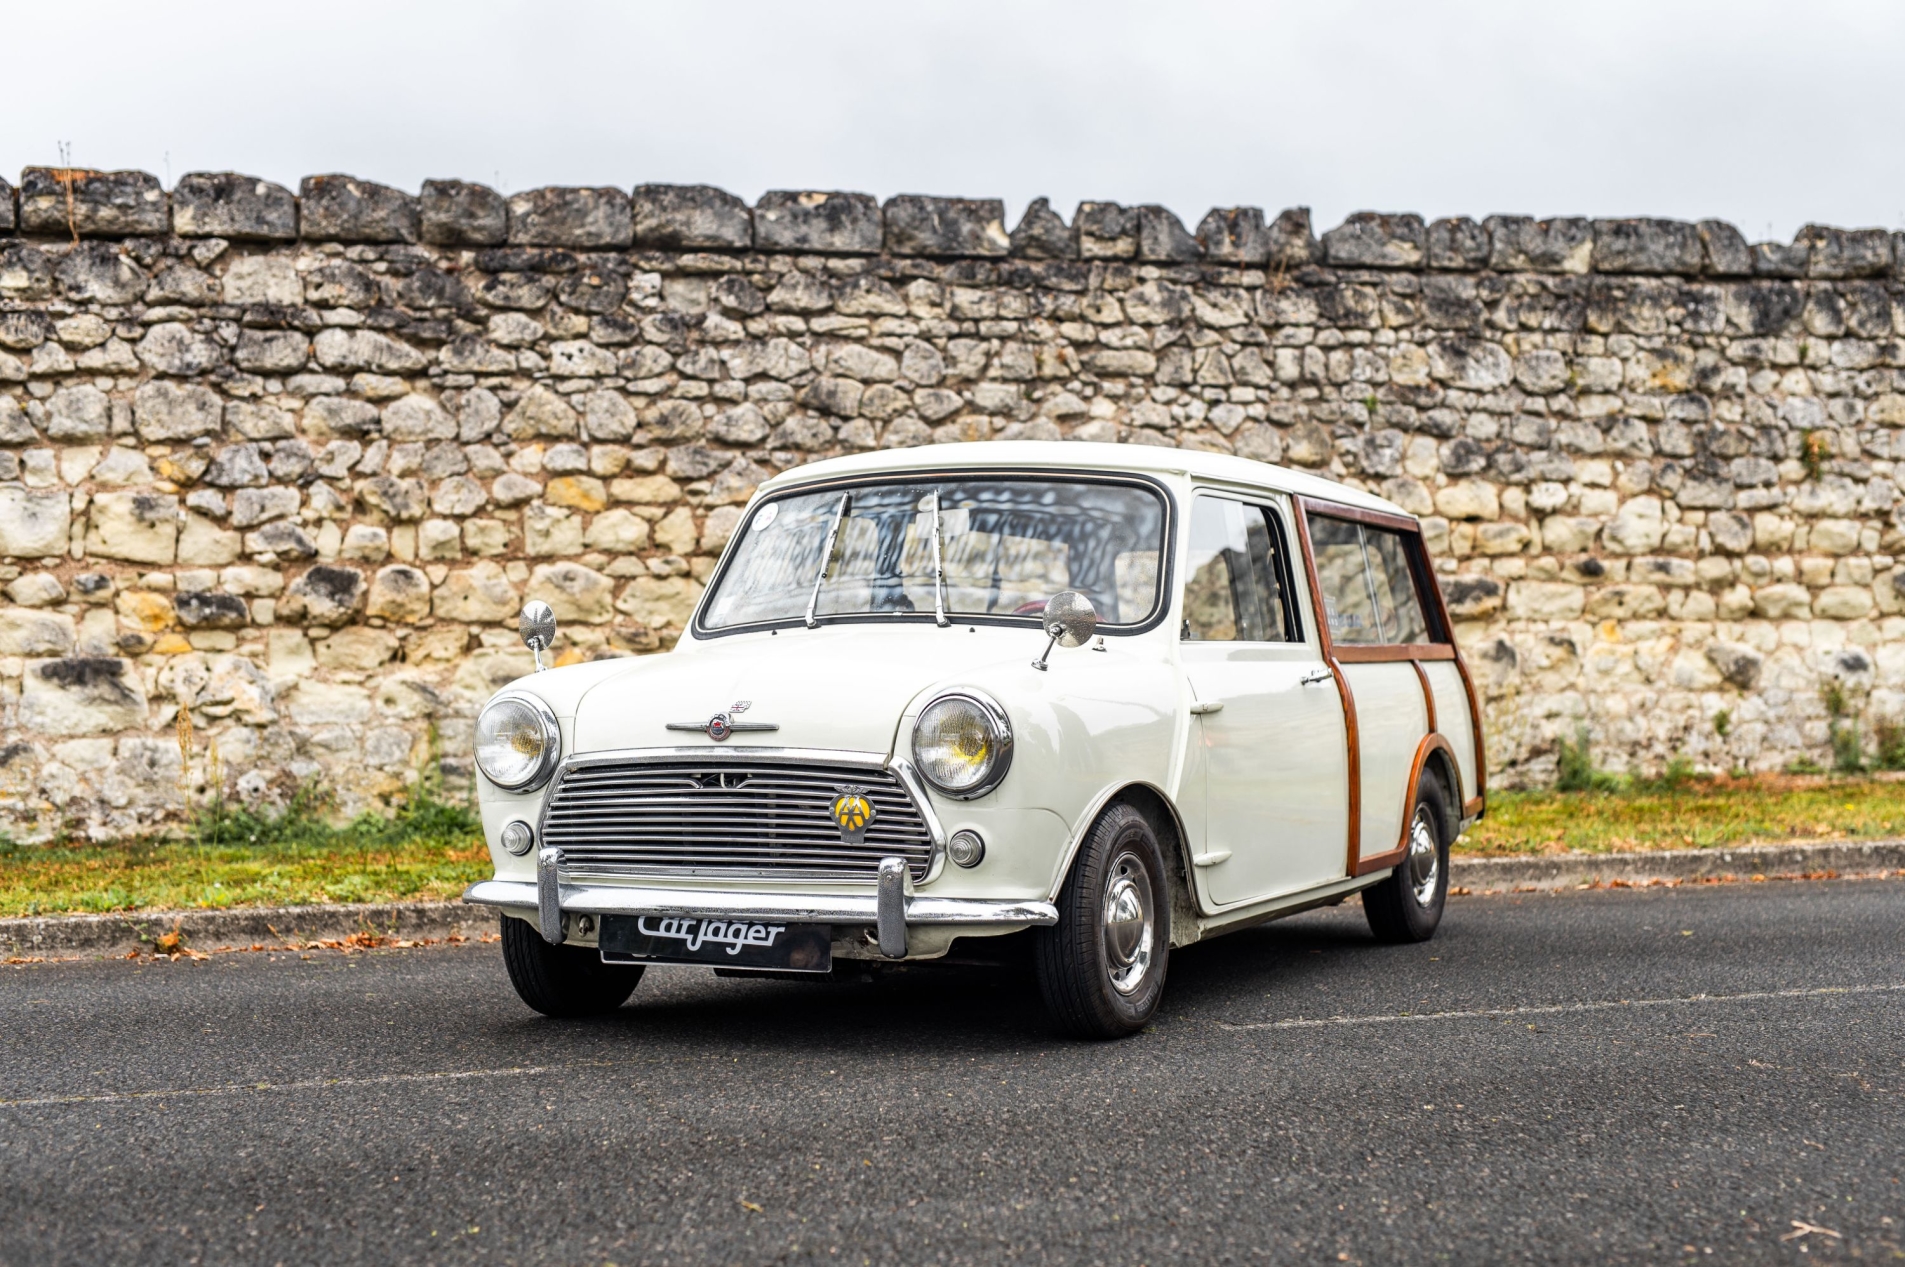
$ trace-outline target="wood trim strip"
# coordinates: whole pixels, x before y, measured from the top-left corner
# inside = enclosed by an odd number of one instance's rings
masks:
[[[1421,530],[1419,521],[1410,516],[1372,510],[1301,496],[1300,500],[1305,507],[1323,516],[1396,529],[1419,535]]]
[[[1485,807],[1485,799],[1479,795],[1463,802],[1462,810],[1464,818],[1470,818],[1478,816],[1482,813]]]
[[[1413,661],[1451,661],[1457,658],[1456,648],[1449,644],[1385,644],[1381,645],[1343,645],[1335,648],[1335,658],[1344,663],[1371,663]]]
[[[1348,818],[1345,876],[1355,876],[1360,846],[1361,787],[1360,780],[1360,741],[1354,697],[1348,681],[1335,657],[1318,576],[1314,561],[1306,510],[1308,498],[1293,498],[1296,510],[1294,516],[1305,575],[1313,606],[1313,620],[1325,664],[1337,684],[1345,723]]]
[[[1356,877],[1397,864],[1405,857],[1413,815],[1412,811],[1418,792],[1421,773],[1431,752],[1440,751],[1446,752],[1459,780],[1459,766],[1455,766],[1455,755],[1447,740],[1439,734],[1429,734],[1418,746],[1405,789],[1404,810],[1398,844],[1391,850],[1360,860],[1353,872]],[[1459,800],[1460,788],[1451,790]]]
[[[1432,735],[1438,732],[1438,722],[1433,690],[1425,670],[1419,660],[1411,660],[1411,664],[1415,671],[1422,689],[1426,713],[1426,733]]]
[[[1455,653],[1453,659],[1463,684],[1467,700],[1471,727],[1476,784],[1476,799],[1483,803],[1477,813],[1485,812],[1487,785],[1487,773],[1483,721],[1473,677],[1459,648],[1450,643]],[[1449,631],[1452,640],[1453,633],[1441,585],[1431,571],[1431,577],[1435,582],[1428,587],[1444,630]],[[1472,816],[1464,805],[1465,816]]]

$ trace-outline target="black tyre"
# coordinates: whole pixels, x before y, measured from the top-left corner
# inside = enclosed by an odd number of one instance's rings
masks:
[[[1392,943],[1410,943],[1428,940],[1435,933],[1446,903],[1449,869],[1449,850],[1453,835],[1448,806],[1439,778],[1426,770],[1420,777],[1403,859],[1388,878],[1362,893],[1363,903],[1369,926],[1379,940]]]
[[[1076,1036],[1103,1039],[1121,1037],[1140,1030],[1156,1012],[1163,990],[1169,958],[1171,897],[1168,875],[1157,834],[1150,822],[1132,806],[1116,803],[1104,811],[1085,840],[1058,899],[1058,923],[1035,931],[1035,969],[1044,1001],[1061,1030]]]
[[[531,1008],[550,1017],[568,1018],[603,1014],[619,1008],[635,989],[645,970],[639,965],[605,965],[594,947],[549,944],[531,923],[505,915],[501,919],[502,948],[508,975],[520,998]]]

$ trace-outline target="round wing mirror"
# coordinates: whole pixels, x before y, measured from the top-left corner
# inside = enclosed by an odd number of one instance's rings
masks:
[[[1042,627],[1049,639],[1046,649],[1031,666],[1045,672],[1050,651],[1053,645],[1075,648],[1086,643],[1095,631],[1097,623],[1096,612],[1089,599],[1079,592],[1067,590],[1054,595],[1046,601],[1041,619]]]
[[[539,600],[532,600],[523,607],[519,619],[519,632],[523,642],[535,656],[538,671],[542,670],[541,653],[552,646],[557,626],[555,615],[549,605]]]
[[[1044,630],[1060,646],[1074,648],[1085,644],[1095,632],[1097,621],[1095,610],[1089,599],[1078,591],[1061,591],[1046,602],[1042,618]]]

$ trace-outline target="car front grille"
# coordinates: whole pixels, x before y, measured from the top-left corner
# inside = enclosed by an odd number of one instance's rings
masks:
[[[610,876],[774,876],[876,882],[880,859],[902,857],[916,882],[924,878],[934,848],[928,825],[908,792],[892,772],[876,768],[724,759],[718,760],[672,759],[664,761],[605,762],[578,766],[563,774],[550,800],[542,828],[542,844],[563,849],[565,874]],[[875,810],[859,844],[847,844],[831,815],[832,802],[849,786],[862,789]]]

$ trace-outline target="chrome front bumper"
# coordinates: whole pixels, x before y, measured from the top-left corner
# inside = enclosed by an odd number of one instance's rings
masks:
[[[1051,926],[1057,923],[1057,910],[1051,902],[966,899],[903,894],[898,874],[890,880],[883,874],[879,892],[860,895],[744,892],[571,883],[544,883],[490,880],[471,885],[462,897],[466,903],[536,911],[546,939],[560,943],[562,914],[680,915],[712,918],[875,926],[882,954],[895,959],[906,955],[905,928],[910,925],[970,926],[989,925]]]

